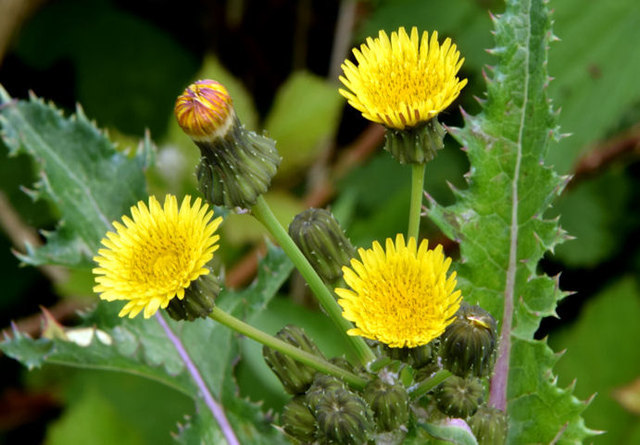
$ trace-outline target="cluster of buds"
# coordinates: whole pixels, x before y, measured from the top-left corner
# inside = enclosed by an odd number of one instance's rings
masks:
[[[304,443],[359,445],[367,442],[377,436],[399,431],[406,432],[409,419],[409,398],[405,387],[397,382],[393,383],[376,378],[371,380],[363,390],[359,391],[348,388],[339,378],[315,372],[304,365],[292,361],[277,351],[264,347],[263,352],[266,362],[282,383],[285,390],[293,395],[292,399],[287,403],[281,417],[282,428],[293,440]],[[314,343],[308,338],[302,329],[292,326],[287,326],[277,334],[278,338],[310,353],[322,357]],[[358,370],[342,358],[332,359],[333,363],[348,371],[364,374],[363,370]]]

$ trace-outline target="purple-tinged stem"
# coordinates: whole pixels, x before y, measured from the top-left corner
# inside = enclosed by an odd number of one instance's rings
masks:
[[[163,329],[177,351],[201,393],[206,404],[216,420],[226,440],[229,445],[238,445],[240,444],[221,406],[213,397],[209,389],[203,379],[198,369],[192,360],[181,341],[171,329],[159,311],[156,315],[156,319]]]

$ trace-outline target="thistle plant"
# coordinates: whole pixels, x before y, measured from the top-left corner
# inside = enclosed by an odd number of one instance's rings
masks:
[[[341,95],[367,119],[385,127],[385,148],[400,164],[412,164],[408,232],[394,233],[355,250],[346,231],[327,209],[310,209],[297,215],[286,231],[265,198],[271,187],[281,160],[275,140],[246,128],[235,110],[233,97],[222,83],[208,78],[191,83],[177,98],[173,114],[200,157],[194,169],[200,191],[181,197],[166,193],[163,203],[147,192],[143,171],[151,166],[154,149],[148,139],[132,157],[120,152],[81,112],[70,119],[37,99],[14,101],[4,89],[0,90],[0,115],[4,141],[14,153],[24,152],[38,161],[43,179],[39,193],[59,207],[63,221],[41,249],[30,249],[19,259],[28,264],[90,265],[100,303],[83,321],[94,329],[88,346],[71,341],[66,327],[35,341],[17,330],[0,345],[1,350],[30,367],[48,363],[116,370],[141,375],[175,388],[195,401],[195,414],[175,435],[180,443],[281,443],[346,444],[457,443],[577,443],[592,435],[580,416],[585,404],[554,382],[552,367],[555,359],[547,344],[533,339],[541,317],[552,313],[562,293],[551,278],[537,273],[538,260],[564,236],[556,221],[542,217],[565,180],[541,162],[556,129],[550,104],[541,90],[546,81],[546,55],[551,33],[549,12],[544,1],[508,1],[505,15],[495,18],[498,61],[482,112],[475,117],[463,113],[465,127],[446,129],[466,150],[471,164],[467,190],[456,193],[457,203],[445,208],[424,191],[425,166],[444,148],[445,129],[437,119],[462,93],[467,81],[458,75],[465,61],[450,37],[440,41],[438,32],[400,29],[368,39],[343,64]],[[295,267],[320,305],[324,328],[343,340],[342,352],[329,356],[295,319],[285,321],[274,336],[258,327],[253,318],[272,301]],[[225,285],[223,272],[224,218],[232,212],[260,223],[272,237],[253,284],[239,291]],[[284,408],[274,416],[238,394],[233,362],[241,355],[242,336],[261,344],[264,360],[281,384]],[[442,246],[421,236],[422,217],[427,217],[460,245],[460,258],[453,258]]]

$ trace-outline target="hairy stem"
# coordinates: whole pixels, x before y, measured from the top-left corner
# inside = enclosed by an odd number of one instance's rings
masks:
[[[409,394],[412,399],[417,399],[421,397],[451,376],[452,374],[449,370],[441,369],[429,378],[424,380],[418,384],[414,386],[409,389]]]

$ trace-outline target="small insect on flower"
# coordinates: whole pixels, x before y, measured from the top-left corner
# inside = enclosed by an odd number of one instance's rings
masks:
[[[347,331],[351,335],[358,335],[375,340],[396,348],[412,348],[426,344],[441,335],[453,320],[460,305],[461,292],[456,289],[456,272],[447,275],[452,259],[444,257],[441,245],[432,250],[428,249],[428,240],[423,240],[418,247],[415,238],[411,237],[406,245],[403,235],[398,234],[395,242],[388,237],[384,250],[378,242],[374,242],[371,249],[359,249],[360,260],[351,259],[351,267],[343,267],[345,283],[352,289],[336,289],[345,319],[355,322],[356,328]]]
[[[192,283],[211,272],[208,265],[218,247],[219,236],[214,234],[222,220],[221,216],[212,220],[213,212],[199,197],[191,205],[191,197],[186,195],[179,208],[175,195],[166,195],[163,206],[151,195],[148,206],[142,201],[131,207],[131,218],[123,215],[122,222],[113,222],[116,232],[108,232],[102,242],[103,246],[93,260],[99,264],[93,271],[97,285],[93,291],[100,293],[100,298],[107,301],[122,300],[128,301],[118,315],[133,318],[144,309],[144,317],[149,318],[160,308],[165,309],[174,298],[182,300]]]

